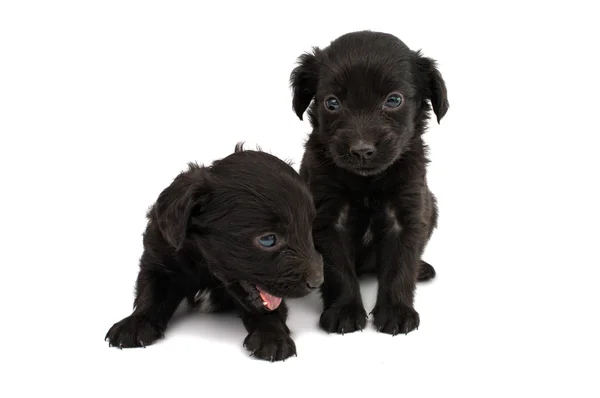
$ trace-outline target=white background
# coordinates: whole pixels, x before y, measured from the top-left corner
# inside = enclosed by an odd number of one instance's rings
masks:
[[[54,393],[69,397],[186,396],[356,396],[598,397],[599,351],[598,158],[599,66],[597,14],[587,2],[472,2],[334,2],[242,2],[70,1],[5,1],[0,4],[1,260],[1,395],[6,398]],[[416,307],[422,317],[419,330],[406,336],[381,335],[371,329],[346,336],[326,335],[316,326],[321,308],[317,295],[291,302],[290,322],[299,356],[275,365],[251,359],[241,346],[246,333],[236,317],[195,315],[173,321],[164,340],[148,348],[118,351],[103,341],[109,326],[130,313],[147,208],[189,160],[207,164],[230,153],[239,140],[299,164],[309,126],[293,114],[288,79],[298,55],[314,46],[324,46],[343,33],[364,29],[387,31],[437,60],[449,92],[450,110],[439,126],[434,121],[425,137],[431,149],[430,184],[440,203],[440,224],[424,256],[439,271],[436,281],[418,287]],[[362,286],[368,312],[375,302],[376,282],[367,279]]]

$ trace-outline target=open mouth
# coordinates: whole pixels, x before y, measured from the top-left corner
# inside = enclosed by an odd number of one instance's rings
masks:
[[[282,297],[279,297],[267,292],[265,289],[247,281],[239,281],[238,285],[242,290],[238,293],[245,294],[249,303],[253,306],[257,308],[263,308],[269,311],[275,310],[280,306],[282,301]]]
[[[274,310],[278,308],[282,301],[281,297],[274,296],[260,288],[261,287],[256,286],[256,288],[259,294],[262,301],[262,305],[269,310],[273,311]]]

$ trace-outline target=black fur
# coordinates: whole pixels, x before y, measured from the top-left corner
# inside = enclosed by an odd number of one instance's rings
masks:
[[[364,329],[367,319],[357,278],[361,273],[376,272],[379,284],[376,304],[373,310],[374,324],[379,331],[390,334],[407,333],[419,327],[420,317],[413,304],[416,281],[435,277],[435,269],[420,258],[437,224],[438,211],[435,197],[429,190],[426,177],[427,151],[422,138],[432,106],[439,123],[449,108],[445,83],[433,60],[411,50],[396,37],[384,33],[361,31],[341,36],[324,49],[316,48],[299,58],[299,65],[292,71],[293,109],[300,119],[307,109],[313,130],[306,143],[300,170],[301,177],[309,184],[317,209],[313,230],[316,248],[323,255],[325,267],[325,281],[321,288],[324,308],[320,321],[320,326],[328,332],[346,333]],[[383,104],[393,92],[401,94],[404,102],[396,109],[384,108]],[[341,105],[335,110],[328,110],[324,102],[333,95]],[[350,148],[370,148],[365,157],[357,156]]]
[[[273,295],[290,298],[304,296],[323,282],[323,258],[314,248],[311,226],[315,213],[314,203],[305,184],[291,166],[272,155],[259,151],[244,150],[239,144],[234,153],[204,168],[191,163],[188,170],[179,174],[160,195],[147,214],[148,223],[143,238],[144,251],[141,257],[133,313],[110,328],[106,337],[110,345],[122,348],[147,346],[162,336],[176,308],[185,298],[190,304],[208,307],[215,311],[237,309],[248,332],[244,345],[255,357],[270,360],[284,360],[297,352],[286,325],[287,308],[283,300],[277,309],[271,310],[265,307],[256,286]],[[278,246],[266,249],[258,243],[257,237],[276,233]]]

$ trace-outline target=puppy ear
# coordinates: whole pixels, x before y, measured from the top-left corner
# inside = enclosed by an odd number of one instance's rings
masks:
[[[154,210],[159,229],[168,243],[177,250],[181,249],[187,233],[188,223],[193,210],[197,207],[207,202],[210,191],[208,180],[208,173],[205,168],[190,162],[188,170],[179,174],[168,187],[161,192],[154,206]]]
[[[424,57],[417,53],[417,67],[421,75],[421,79],[425,94],[430,101],[439,123],[449,109],[449,103],[447,97],[447,91],[445,83],[439,71],[436,66],[436,62],[430,58]]]
[[[318,61],[316,56],[318,49],[314,48],[314,54],[306,53],[300,56],[297,61],[298,65],[292,72],[290,78],[290,84],[293,91],[293,109],[300,120],[303,120],[303,114],[307,109],[316,93],[318,81],[319,68]]]

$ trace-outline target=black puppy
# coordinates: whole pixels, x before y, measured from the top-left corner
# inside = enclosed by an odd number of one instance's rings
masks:
[[[191,163],[188,170],[179,174],[161,194],[147,213],[148,223],[143,238],[144,251],[141,257],[133,313],[111,327],[106,336],[110,345],[118,347],[143,347],[162,337],[168,323],[178,306],[184,299],[206,311],[238,310],[248,333],[243,345],[257,358],[269,360],[284,360],[297,352],[286,323],[288,309],[281,298],[298,298],[306,295],[323,282],[323,262],[313,243],[311,226],[315,213],[314,203],[304,182],[291,166],[266,152],[245,150],[238,144],[234,153],[204,168]]]
[[[390,334],[407,333],[419,326],[420,318],[413,305],[416,281],[435,277],[434,268],[420,258],[437,222],[437,202],[428,188],[426,176],[427,152],[422,137],[432,105],[439,124],[449,107],[445,84],[433,61],[410,49],[397,38],[389,34],[361,30],[341,36],[324,49],[314,48],[312,52],[299,57],[297,67],[292,71],[290,80],[293,91],[293,109],[300,119],[307,108],[313,130],[306,143],[300,170],[301,177],[309,184],[317,209],[313,230],[316,248],[323,255],[325,266],[325,281],[321,288],[324,307],[320,320],[320,326],[328,332],[349,333],[366,327],[367,315],[362,302],[357,276],[366,272],[376,272],[379,285],[376,304],[373,310],[374,324],[379,331]]]

